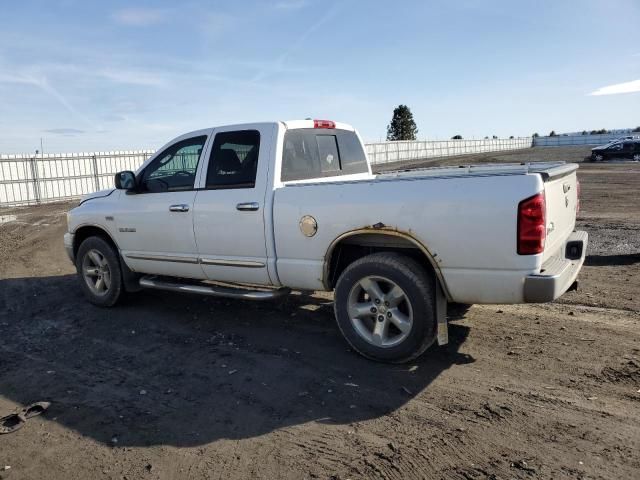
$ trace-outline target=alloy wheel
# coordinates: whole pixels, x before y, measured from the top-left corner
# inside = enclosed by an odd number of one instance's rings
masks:
[[[413,309],[408,296],[402,288],[390,279],[379,276],[368,276],[359,280],[352,288],[348,298],[347,306],[349,317],[357,333],[370,344],[379,347],[389,348],[399,344],[407,338],[413,326]]]
[[[98,296],[103,296],[107,294],[111,286],[111,271],[107,260],[101,252],[95,249],[90,249],[85,255],[83,259],[82,270],[84,280],[92,293]]]

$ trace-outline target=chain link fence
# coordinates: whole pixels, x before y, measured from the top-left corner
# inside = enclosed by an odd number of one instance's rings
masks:
[[[145,160],[155,152],[151,150],[61,154],[49,154],[33,156],[17,155],[0,155],[0,206],[12,206],[36,204],[77,198],[85,194],[112,187],[115,173],[125,170],[135,171]],[[407,141],[372,143],[365,145],[370,160],[374,165],[409,160],[436,158],[477,153],[529,148],[533,145],[531,137],[507,139],[428,141]]]

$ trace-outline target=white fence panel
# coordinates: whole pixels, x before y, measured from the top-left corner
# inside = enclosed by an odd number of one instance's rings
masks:
[[[38,156],[18,155],[0,155],[0,206],[26,205],[71,199],[112,186],[114,173],[125,170],[135,170],[155,151],[149,150],[59,154],[47,154]],[[486,152],[529,148],[533,145],[531,137],[505,139],[426,141],[407,141],[372,143],[365,145],[371,164],[383,164],[402,161],[425,159]]]
[[[123,170],[135,170],[155,151],[149,150],[129,151],[59,154],[47,154],[39,156],[11,155],[0,155],[0,206],[36,204],[69,199],[113,186],[113,174]]]
[[[371,143],[366,145],[367,153],[373,165],[421,159],[438,158],[469,154],[529,148],[532,147],[532,137],[521,137],[512,139],[455,140],[437,141],[406,141]]]
[[[610,134],[566,135],[561,135],[550,137],[537,137],[533,138],[533,146],[562,146],[585,145],[600,145],[605,144],[622,137],[631,136],[638,136],[640,139],[640,132],[634,132],[636,133],[619,134]]]

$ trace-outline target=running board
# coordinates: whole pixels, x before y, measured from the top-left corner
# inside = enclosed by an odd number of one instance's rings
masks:
[[[251,290],[250,288],[236,287],[237,288],[202,283],[190,284],[174,280],[169,280],[154,276],[144,276],[138,281],[141,287],[146,288],[176,292],[189,293],[218,297],[260,301],[277,299],[285,296],[289,294],[291,290],[285,287],[269,290]]]

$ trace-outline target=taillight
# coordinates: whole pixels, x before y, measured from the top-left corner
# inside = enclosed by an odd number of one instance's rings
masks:
[[[517,241],[517,252],[521,255],[529,255],[542,253],[544,250],[546,234],[546,205],[544,191],[524,200],[519,203],[518,208]]]
[[[576,214],[579,212],[580,208],[580,199],[581,189],[580,182],[576,180],[577,190],[576,209]]]
[[[336,127],[335,122],[330,120],[314,120],[314,128],[327,129],[335,129]]]

